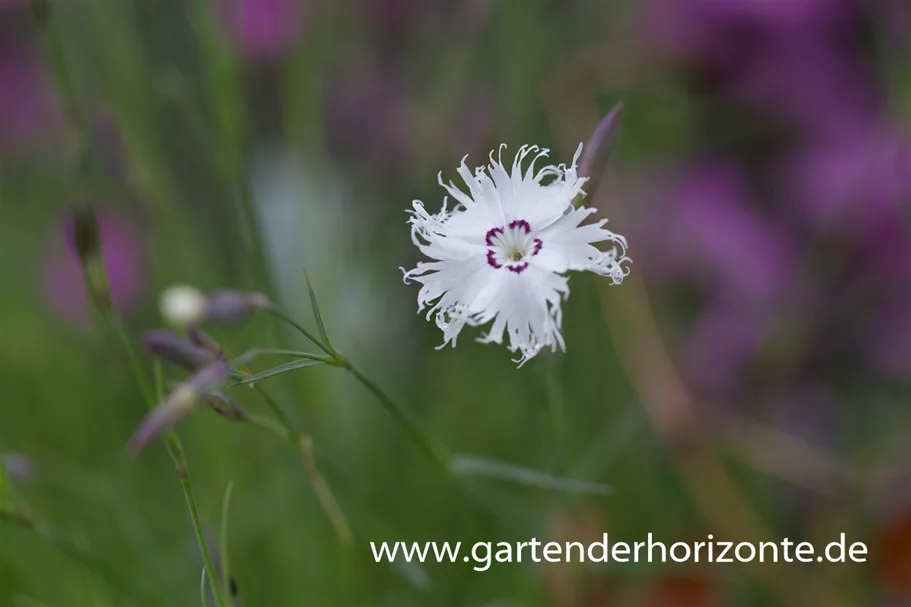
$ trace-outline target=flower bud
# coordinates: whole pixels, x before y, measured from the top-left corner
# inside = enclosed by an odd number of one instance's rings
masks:
[[[185,382],[181,384],[157,407],[148,414],[130,440],[128,450],[135,455],[152,441],[172,428],[194,410],[200,399],[206,397],[219,388],[229,377],[231,368],[227,361],[217,360],[199,370]]]
[[[623,107],[622,103],[617,103],[599,123],[584,148],[584,152],[580,160],[578,173],[582,177],[587,177],[595,181],[607,165],[619,132],[619,120]]]
[[[113,306],[104,260],[101,253],[101,240],[99,224],[96,214],[90,205],[76,207],[72,212],[69,219],[65,224],[68,231],[67,238],[71,243],[80,261],[90,295],[96,306],[102,310],[108,310]]]
[[[146,333],[143,337],[143,342],[146,348],[152,355],[189,371],[194,371],[207,364],[213,362],[218,355],[181,338],[175,333],[165,330],[154,330]]]
[[[170,287],[162,293],[160,301],[161,314],[166,321],[173,326],[184,327],[210,322],[225,324],[238,324],[248,319],[255,310],[267,308],[270,304],[267,296],[257,293],[249,293],[234,291],[223,291],[209,294],[205,294],[194,287],[180,285]]]
[[[214,392],[205,397],[205,401],[214,412],[230,421],[244,421],[248,419],[247,413],[235,400],[220,392]]]
[[[172,326],[183,327],[199,323],[205,320],[206,302],[205,295],[196,288],[185,285],[176,285],[168,288],[161,294],[159,302],[160,312],[165,321]]]
[[[211,321],[228,324],[235,324],[246,321],[254,311],[268,307],[270,301],[264,295],[257,293],[244,293],[233,291],[224,291],[217,293],[211,294],[207,301],[207,318]]]
[[[187,336],[191,344],[200,348],[204,349],[209,352],[216,355],[220,355],[223,353],[223,349],[220,344],[203,331],[197,327],[192,326],[187,329]]]
[[[83,265],[98,257],[100,250],[100,242],[99,227],[96,215],[93,208],[89,205],[76,207],[71,213],[72,242]]]

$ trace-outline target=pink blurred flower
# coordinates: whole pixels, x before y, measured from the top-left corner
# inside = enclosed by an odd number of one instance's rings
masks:
[[[303,0],[215,0],[223,14],[229,34],[244,55],[253,59],[273,59],[281,56],[290,51],[301,37],[304,25],[305,15]]]
[[[111,294],[115,306],[123,312],[136,308],[145,292],[146,282],[146,261],[141,241],[141,234],[135,225],[111,211],[96,207],[101,240],[101,254],[108,276]],[[76,326],[86,327],[91,317],[91,304],[87,291],[79,258],[71,235],[70,218],[63,221],[63,229],[55,238],[45,254],[42,282],[45,301],[49,308],[60,320]]]

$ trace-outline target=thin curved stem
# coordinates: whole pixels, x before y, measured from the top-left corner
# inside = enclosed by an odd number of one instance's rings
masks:
[[[166,441],[166,448],[175,466],[184,494],[194,531],[217,607],[227,607],[231,604],[223,597],[223,590],[218,581],[218,571],[216,567],[208,544],[196,501],[182,444],[176,433],[171,430]],[[155,367],[156,390],[160,401],[164,397],[164,379],[160,363],[156,360]]]
[[[344,366],[367,390],[373,394],[384,408],[405,430],[411,437],[422,451],[427,455],[442,469],[448,473],[452,473],[451,462],[451,457],[447,449],[423,430],[400,405],[385,393],[382,389],[348,361],[345,360]]]
[[[273,306],[266,309],[267,312],[289,324],[310,341],[335,360],[339,359],[339,354],[334,350],[324,343],[311,332],[282,311],[277,307]]]
[[[259,418],[250,418],[250,421],[275,433],[286,440],[298,450],[303,460],[307,476],[321,506],[332,524],[340,543],[346,546],[351,546],[353,535],[350,525],[320,469],[315,457],[313,440],[310,436],[297,431],[292,424],[289,417],[273,398],[258,385],[257,390],[281,424],[277,425],[268,420],[263,420]]]

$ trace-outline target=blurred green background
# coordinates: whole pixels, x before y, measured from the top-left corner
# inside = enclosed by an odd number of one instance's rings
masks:
[[[340,369],[316,366],[264,382],[301,431],[313,437],[318,464],[354,532],[352,546],[342,546],[312,487],[299,452],[263,430],[200,410],[179,426],[202,519],[217,537],[225,489],[233,482],[228,549],[243,605],[698,607],[718,605],[906,605],[911,599],[911,522],[907,390],[911,367],[911,151],[906,134],[911,114],[911,9],[901,0],[676,0],[637,2],[593,0],[7,0],[0,3],[0,240],[4,254],[0,325],[0,451],[6,471],[0,506],[29,515],[35,526],[0,519],[0,606],[199,605],[201,562],[180,484],[160,443],[133,459],[124,447],[147,410],[120,342],[92,308],[72,244],[70,210],[90,202],[96,210],[112,295],[147,374],[153,361],[141,348],[142,333],[161,326],[156,295],[171,283],[266,292],[296,319],[314,328],[302,268],[309,271],[332,342],[451,450],[615,487],[610,496],[583,496],[484,478],[454,480],[437,469],[363,387]],[[629,240],[634,273],[622,286],[606,288],[596,276],[576,275],[563,313],[567,354],[542,355],[518,371],[503,347],[479,345],[465,333],[457,349],[434,350],[442,336],[416,312],[416,287],[402,285],[400,267],[416,262],[404,211],[417,198],[434,210],[442,199],[436,173],[450,179],[464,154],[477,166],[498,143],[546,145],[564,163],[615,103],[623,102],[622,132],[610,166],[589,198]],[[370,541],[595,541],[604,531],[621,540],[698,541],[710,532],[737,540],[767,536],[826,543],[841,533],[871,546],[867,564],[765,566],[500,564],[481,574],[465,564],[376,564]],[[241,327],[211,331],[234,354],[256,347],[306,347],[297,334],[267,315],[258,315]],[[253,391],[239,386],[230,392],[250,412],[270,414]]]

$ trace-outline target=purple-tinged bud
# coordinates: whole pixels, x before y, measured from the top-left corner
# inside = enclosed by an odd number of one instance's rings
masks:
[[[602,120],[594,131],[586,145],[579,164],[579,176],[596,179],[607,164],[614,147],[619,131],[619,120],[623,107],[622,103],[617,103]]]
[[[61,223],[61,238],[55,238],[45,254],[42,280],[48,305],[61,319],[77,326],[88,327],[92,305],[105,311],[114,305],[124,314],[136,308],[142,299],[148,282],[146,278],[146,257],[143,250],[141,232],[132,221],[102,204],[93,204],[91,208],[70,209]]]
[[[78,206],[72,211],[67,226],[71,233],[66,236],[72,243],[79,258],[89,293],[96,306],[103,311],[112,308],[112,298],[104,264],[101,255],[101,240],[98,220],[92,205]]]
[[[36,470],[32,461],[23,455],[18,453],[5,453],[0,455],[0,465],[8,476],[14,481],[20,483],[30,483],[36,478]]]
[[[245,421],[249,418],[246,412],[235,400],[220,392],[214,392],[205,397],[205,401],[214,412],[228,420],[234,422]]]
[[[197,327],[191,325],[187,330],[187,336],[191,344],[203,349],[215,355],[221,355],[225,352],[222,346],[206,333]]]
[[[235,324],[247,321],[254,311],[264,309],[270,305],[267,297],[258,293],[245,293],[233,291],[225,291],[212,294],[208,297],[206,309],[207,318],[214,322],[229,324]]]
[[[193,411],[200,400],[217,390],[229,377],[231,368],[227,361],[217,360],[201,369],[179,386],[157,407],[148,414],[130,440],[128,446],[128,451],[133,455],[137,454],[152,441],[168,431]]]
[[[91,204],[77,207],[71,211],[71,220],[68,224],[71,230],[71,240],[81,261],[84,265],[98,258],[100,250],[100,238],[99,227],[96,215]]]
[[[258,293],[248,293],[233,291],[222,291],[206,295],[194,287],[180,285],[167,288],[160,297],[160,308],[162,316],[172,326],[187,327],[210,322],[222,324],[238,324],[244,322],[257,310],[268,308],[271,304],[266,296]]]
[[[154,330],[146,333],[143,337],[143,342],[147,350],[154,356],[163,360],[190,371],[194,371],[212,362],[217,358],[216,354],[183,339],[173,332],[165,330]]]

